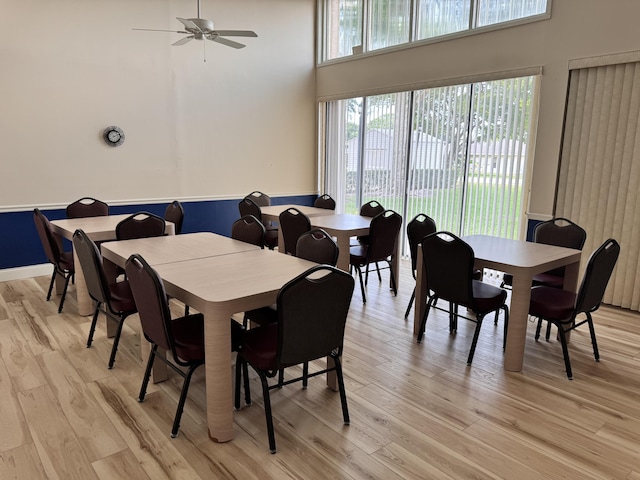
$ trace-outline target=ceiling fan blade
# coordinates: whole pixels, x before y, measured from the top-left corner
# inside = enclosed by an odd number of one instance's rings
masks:
[[[131,30],[142,31],[150,31],[161,32],[178,33],[187,34],[190,32],[182,31],[169,30],[155,29],[138,28],[134,28]]]
[[[257,37],[257,35],[254,31],[244,30],[217,30],[212,33],[214,33],[220,36],[230,36],[251,37]]]
[[[210,40],[233,48],[240,49],[245,47],[245,45],[228,39],[217,36],[208,36],[206,37]]]
[[[197,31],[202,31],[199,26],[190,20],[178,17],[176,17],[178,21],[180,21],[187,29],[191,28]]]
[[[191,36],[184,37],[181,39],[173,43],[172,46],[179,46],[187,43],[194,39],[194,35],[189,35]]]

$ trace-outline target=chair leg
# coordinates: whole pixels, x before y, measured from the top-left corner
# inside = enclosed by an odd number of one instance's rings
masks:
[[[378,262],[375,262],[377,274],[379,279],[379,282],[382,282],[382,280],[379,266]]]
[[[109,361],[108,366],[109,369],[112,369],[114,364],[117,351],[118,350],[119,342],[123,327],[125,318],[121,316],[119,319],[118,325],[114,339],[111,352]]]
[[[250,391],[250,383],[249,379],[248,366],[247,362],[243,360],[243,364],[242,365],[244,378],[245,400],[245,405],[247,406],[251,406],[252,404],[251,396]]]
[[[593,323],[591,315],[589,312],[586,312],[587,319],[591,337],[592,344],[594,352],[594,356],[596,361],[599,361],[599,352],[596,339],[594,326]]]
[[[272,416],[272,412],[270,400],[270,393],[269,388],[265,374],[262,372],[258,371],[261,381],[263,392],[263,398],[265,413],[268,435],[269,447],[270,453],[275,454],[276,452],[276,446],[273,422]]]
[[[334,361],[336,369],[336,375],[338,382],[340,396],[343,415],[343,420],[345,425],[349,425],[350,421],[347,402],[342,369],[339,355],[331,355]]]
[[[388,262],[389,264],[390,277],[392,289],[394,293],[395,296],[397,296],[397,287],[396,285],[394,271],[392,267],[390,262]]]
[[[483,317],[478,315],[477,319],[477,323],[472,342],[467,362],[467,365],[471,366],[477,343],[482,323]]]
[[[139,394],[138,399],[139,402],[143,402],[145,397],[149,379],[150,379],[151,372],[155,358],[155,355],[158,348],[156,344],[152,344],[152,347],[150,351],[148,359],[147,364],[143,378],[143,380]]]
[[[308,372],[309,366],[308,362],[304,362],[303,367],[303,379],[302,381],[303,389],[306,389],[308,385]]]
[[[48,301],[50,300],[57,273],[57,269],[54,265],[54,269],[53,272],[48,291],[46,299]]]
[[[93,337],[94,335],[98,317],[100,312],[100,307],[101,303],[100,302],[96,302],[96,306],[93,317],[87,341],[87,348],[90,348],[92,344]]]
[[[65,282],[58,310],[58,313],[61,313],[62,311],[68,287],[71,277],[71,273],[68,273],[70,274],[64,276]]]
[[[508,306],[504,304],[503,308],[505,313],[504,317],[503,336],[503,352],[506,348],[506,342],[508,330],[509,314]]]
[[[279,388],[282,388],[284,381],[284,369],[280,369],[278,375],[278,382],[277,384]]]
[[[433,296],[427,303],[427,304],[423,317],[421,321],[417,339],[417,343],[421,343],[426,327],[426,323],[430,308],[435,301],[437,301],[437,297]]]
[[[236,411],[241,409],[240,402],[240,386],[243,368],[244,367],[240,364],[244,362],[239,353],[236,357],[235,374],[235,378],[234,401],[234,408]]]
[[[546,333],[545,337],[546,341],[549,341],[550,337],[552,322],[547,322],[547,326]]]
[[[405,312],[405,314],[404,318],[407,319],[410,313],[413,303],[415,299],[415,285],[411,295],[409,303]]]
[[[561,342],[566,371],[567,376],[569,380],[573,379],[572,371],[569,356],[568,349],[567,345],[565,332],[561,325],[558,325],[558,329],[559,335]]]
[[[361,290],[362,295],[363,303],[366,303],[366,297],[364,285],[362,275],[362,271],[360,266],[356,266],[356,268],[359,278],[360,282]]]
[[[542,325],[542,318],[538,318],[538,320],[535,335],[535,340],[538,341],[540,336],[540,333]]]
[[[178,433],[181,418],[191,378],[194,372],[201,364],[197,364],[190,367],[186,374],[181,393],[175,416],[171,434],[172,439],[176,437]]]

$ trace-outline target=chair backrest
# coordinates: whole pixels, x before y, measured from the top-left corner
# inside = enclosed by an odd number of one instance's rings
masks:
[[[335,210],[336,206],[336,202],[331,196],[327,194],[323,194],[316,199],[314,203],[314,207],[327,209],[331,210]]]
[[[428,235],[421,240],[424,264],[426,269],[428,286],[438,298],[462,305],[469,306],[473,304],[473,269],[475,258],[473,250],[466,242],[449,232],[443,231]]]
[[[144,334],[147,339],[161,348],[172,352],[175,361],[179,363],[176,353],[171,326],[171,315],[163,282],[154,269],[138,254],[134,254],[126,261],[125,270],[135,301]]]
[[[231,230],[231,237],[234,239],[259,246],[264,249],[264,242],[265,228],[261,222],[253,215],[247,215],[233,222]]]
[[[70,204],[66,208],[66,214],[67,218],[79,218],[88,217],[105,216],[109,215],[109,204],[91,197],[84,197]]]
[[[417,251],[418,245],[422,239],[426,236],[436,232],[437,230],[435,221],[430,217],[422,213],[420,213],[413,218],[407,225],[407,234],[410,250],[412,273],[415,279],[416,264],[417,262]]]
[[[246,197],[240,201],[238,205],[239,209],[240,216],[243,217],[249,215],[251,215],[258,219],[262,223],[262,217],[261,210],[260,206],[256,203],[249,197]]]
[[[371,200],[361,206],[360,211],[360,215],[370,217],[374,217],[381,213],[385,211],[384,207],[378,202],[374,200]]]
[[[296,208],[292,207],[285,210],[279,216],[279,223],[285,246],[285,253],[295,254],[297,241],[301,234],[310,230],[311,228],[311,224],[309,218],[302,212]]]
[[[175,200],[168,205],[165,211],[164,215],[164,219],[173,223],[176,235],[181,233],[184,219],[184,210],[180,202]]]
[[[322,265],[313,267],[284,285],[277,296],[278,328],[277,364],[284,366],[297,364],[323,357],[335,350],[342,352],[345,325],[354,288],[354,279],[348,273],[331,266]]]
[[[121,240],[152,237],[159,236],[163,236],[165,233],[166,222],[163,218],[148,212],[139,212],[129,216],[117,224],[116,229],[116,236],[117,240]]]
[[[262,192],[258,191],[253,191],[244,198],[249,198],[255,202],[258,206],[270,206],[271,204],[271,198],[267,195]]]
[[[34,211],[34,222],[46,256],[49,262],[57,266],[61,259],[61,251],[55,237],[50,223],[47,217],[37,208]]]
[[[374,217],[371,221],[369,232],[369,244],[367,250],[367,258],[369,262],[380,261],[385,260],[394,253],[400,230],[402,226],[402,217],[397,213],[392,210],[387,210]]]
[[[74,232],[73,239],[73,244],[74,250],[79,260],[84,275],[88,293],[93,300],[110,306],[111,294],[103,267],[103,259],[96,245],[86,234],[83,230],[78,229]]]
[[[586,231],[576,224],[566,218],[558,217],[538,224],[534,229],[533,236],[533,242],[581,250],[585,243],[587,234]],[[565,269],[563,266],[552,270],[547,273],[561,277],[563,277]]]
[[[320,264],[327,264],[332,266],[336,266],[339,252],[338,245],[328,233],[321,229],[318,228],[307,231],[299,236],[296,246],[296,256]]]
[[[568,219],[559,217],[537,224],[534,230],[534,242],[575,249],[582,250],[586,240],[586,231],[579,226]]]
[[[608,239],[596,250],[590,256],[576,300],[576,313],[585,312],[591,312],[597,310],[602,300],[620,252],[620,245],[615,239]]]

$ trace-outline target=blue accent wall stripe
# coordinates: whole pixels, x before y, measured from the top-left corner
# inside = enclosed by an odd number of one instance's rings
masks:
[[[4,213],[0,214],[0,231],[4,233],[0,238],[0,269],[13,268],[48,263],[33,222],[33,210],[28,211]],[[204,231],[208,231],[223,235],[230,236],[231,226],[233,222],[239,218],[238,204],[241,199],[235,200],[220,200],[189,202],[181,202],[185,211],[183,233],[190,233]],[[135,204],[111,206],[110,210],[111,214],[124,214],[146,211],[163,216],[167,204]],[[288,204],[313,205],[316,195],[303,195],[272,198],[272,204],[277,205]],[[43,210],[44,214],[51,220],[66,218],[65,208],[53,210]]]

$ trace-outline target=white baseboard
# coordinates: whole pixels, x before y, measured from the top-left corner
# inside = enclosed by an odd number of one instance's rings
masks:
[[[46,264],[34,265],[23,267],[0,269],[0,281],[8,281],[29,278],[46,275],[50,277],[53,271],[53,266],[48,263]]]

